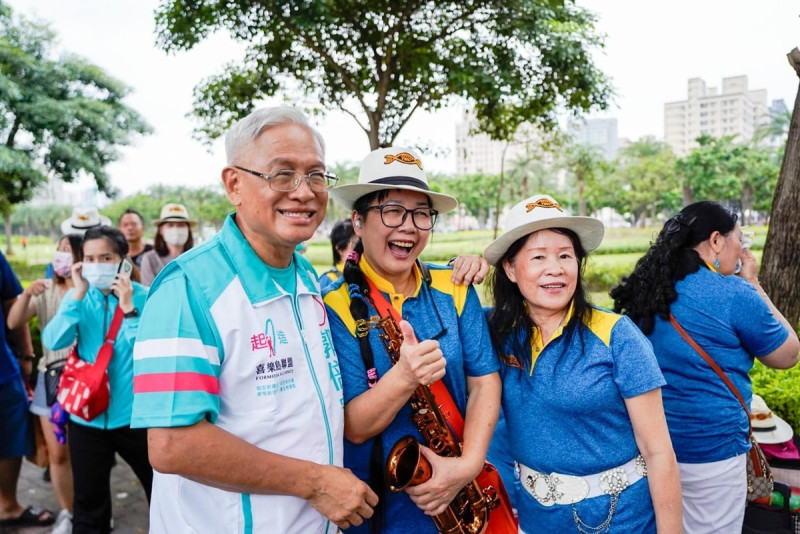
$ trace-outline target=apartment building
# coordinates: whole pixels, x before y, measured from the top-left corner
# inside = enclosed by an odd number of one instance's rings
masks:
[[[768,121],[767,102],[767,93],[765,89],[749,90],[747,75],[723,78],[721,92],[717,87],[708,87],[702,78],[692,78],[688,80],[688,98],[681,101],[666,103],[664,107],[664,139],[677,155],[684,156],[697,146],[696,139],[703,134],[718,137],[733,135],[743,141],[750,141],[759,125]]]

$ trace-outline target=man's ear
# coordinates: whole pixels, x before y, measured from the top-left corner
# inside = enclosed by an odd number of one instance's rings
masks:
[[[222,170],[221,177],[227,195],[230,201],[234,206],[239,207],[242,202],[242,195],[240,190],[242,185],[241,175],[235,167],[227,166]]]

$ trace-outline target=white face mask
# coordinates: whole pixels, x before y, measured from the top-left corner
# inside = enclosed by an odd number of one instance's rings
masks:
[[[71,252],[56,251],[52,263],[54,272],[59,276],[63,278],[68,278],[71,274],[71,269],[73,262],[73,256]]]
[[[89,285],[93,286],[101,290],[106,290],[110,289],[112,283],[116,276],[118,265],[117,263],[84,263],[82,267],[82,277],[87,281]]]
[[[188,227],[171,227],[169,228],[165,228],[162,232],[162,236],[167,244],[174,246],[184,246],[188,240],[189,235],[189,231]]]

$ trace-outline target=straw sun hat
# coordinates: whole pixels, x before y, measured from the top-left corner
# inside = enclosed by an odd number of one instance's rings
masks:
[[[396,189],[420,192],[427,195],[432,200],[432,207],[441,213],[449,211],[457,206],[457,200],[451,196],[431,191],[427,179],[420,156],[411,149],[396,147],[376,149],[365,157],[360,166],[359,178],[357,183],[338,186],[330,190],[329,195],[346,207],[352,209],[355,202],[361,197],[371,192],[390,189]]]
[[[96,207],[86,207],[84,208],[74,208],[70,217],[61,223],[61,231],[63,235],[72,234],[83,234],[90,228],[105,225],[111,225],[111,221],[108,217],[100,215]]]
[[[791,440],[793,436],[793,431],[790,425],[784,420],[772,412],[762,397],[754,393],[751,402],[751,423],[754,436],[759,443],[769,444],[782,443]]]
[[[188,212],[184,205],[176,203],[168,203],[162,207],[159,219],[155,220],[153,224],[157,226],[163,223],[170,222],[186,222],[193,226],[197,224],[197,221],[189,219]]]
[[[604,226],[602,222],[591,217],[573,216],[566,214],[560,204],[553,198],[547,195],[534,195],[514,205],[505,218],[504,233],[487,246],[483,255],[490,264],[496,265],[511,245],[522,237],[537,231],[550,228],[565,228],[571,230],[577,234],[583,247],[587,253],[592,251],[600,245],[604,234]]]

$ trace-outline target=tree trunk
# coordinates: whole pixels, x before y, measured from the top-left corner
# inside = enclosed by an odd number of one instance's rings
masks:
[[[683,191],[683,207],[688,206],[694,202],[694,197],[692,189],[688,185],[683,185],[682,189]]]
[[[751,224],[751,215],[753,207],[755,191],[752,185],[745,185],[742,190],[741,202],[742,218],[741,225],[744,226]]]
[[[13,254],[12,245],[12,230],[11,219],[12,215],[10,211],[4,215],[5,223],[6,245],[6,256],[9,256]]]
[[[796,326],[800,317],[800,239],[800,219],[797,215],[797,207],[800,203],[800,86],[799,86],[792,114],[787,141],[778,182],[774,196],[769,229],[764,250],[762,266],[760,273],[763,287],[774,303],[791,325]],[[796,48],[787,55],[790,63],[800,78],[800,51]]]
[[[576,175],[578,184],[578,198],[579,216],[586,216],[586,212],[585,185],[584,175],[583,171],[579,171]]]

